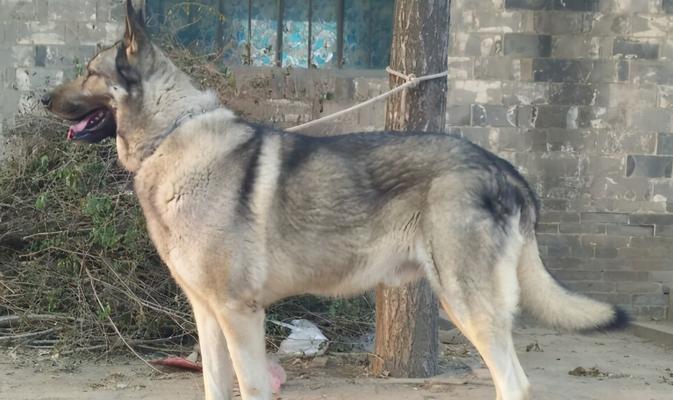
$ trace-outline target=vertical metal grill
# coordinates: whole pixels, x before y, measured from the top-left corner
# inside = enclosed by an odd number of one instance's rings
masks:
[[[313,68],[329,67],[336,68],[382,68],[387,62],[392,29],[392,12],[395,0],[249,0],[245,1],[229,0],[147,0],[145,4],[156,32],[167,28],[169,33],[176,36],[179,42],[194,51],[218,55],[225,62],[241,63],[245,65],[290,66]]]

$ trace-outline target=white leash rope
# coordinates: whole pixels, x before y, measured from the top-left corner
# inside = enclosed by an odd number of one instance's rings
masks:
[[[339,117],[350,112],[360,109],[408,88],[416,87],[420,82],[448,76],[448,71],[417,77],[414,74],[406,75],[394,70],[389,67],[386,67],[386,71],[390,74],[405,80],[406,82],[386,92],[376,96],[363,102],[329,115],[286,129],[286,131],[293,132],[325,122]]]

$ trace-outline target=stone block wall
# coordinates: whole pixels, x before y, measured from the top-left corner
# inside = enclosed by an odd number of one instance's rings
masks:
[[[669,290],[673,279],[673,0],[452,0],[448,129],[494,151],[516,165],[530,181],[541,198],[543,210],[538,237],[546,264],[556,276],[570,287],[595,297],[619,304],[643,318],[664,319],[669,307]]]
[[[122,32],[123,5],[120,0],[0,0],[0,159],[7,148],[7,138],[3,136],[14,124],[16,114],[40,112],[39,100],[45,89],[49,88],[74,75],[83,68],[86,62],[96,51],[97,46],[110,44],[118,40]]]
[[[669,288],[673,283],[673,0],[452,0],[447,131],[461,135],[505,157],[522,171],[540,195],[543,209],[538,238],[546,265],[569,287],[621,305],[642,318],[665,319],[670,303]],[[44,90],[75,74],[101,44],[111,44],[121,36],[123,12],[122,0],[0,0],[0,159],[7,148],[2,139],[18,113],[39,112],[38,101]],[[237,94],[230,106],[250,119],[269,122],[286,127],[333,112],[387,90],[387,79],[384,72],[285,69],[236,67],[234,71]],[[384,102],[315,129],[326,134],[383,128]]]
[[[45,91],[72,77],[83,70],[87,62],[100,46],[110,45],[120,39],[123,32],[124,9],[122,0],[0,0],[0,161],[10,155],[12,138],[8,134],[17,116],[43,114],[39,100]],[[387,90],[387,78],[384,71],[279,69],[264,67],[255,68],[234,66],[233,70],[238,94],[231,99],[230,107],[250,119],[287,127],[340,110]],[[322,135],[383,128],[385,102],[315,129]]]
[[[234,77],[236,95],[228,96],[223,100],[227,106],[248,120],[270,124],[283,128],[287,128],[331,114],[376,96],[388,90],[388,81],[386,71],[376,70],[356,70],[344,69],[340,70],[318,69],[282,69],[270,67],[257,67],[235,66],[231,70]],[[382,130],[384,126],[385,112],[385,100],[338,118],[312,127],[303,132],[318,135],[331,135],[362,131]]]

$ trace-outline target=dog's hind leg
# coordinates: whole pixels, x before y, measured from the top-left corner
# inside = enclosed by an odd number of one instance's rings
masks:
[[[232,395],[233,377],[233,371],[224,335],[215,315],[208,307],[196,301],[192,300],[192,305],[197,327],[203,367],[203,373],[205,393],[206,400],[230,400]]]
[[[464,304],[448,303],[446,296],[441,301],[442,306],[455,324],[477,349],[488,367],[495,385],[498,400],[529,400],[529,384],[525,374],[518,360],[514,347],[511,334],[511,322],[503,318],[499,320],[464,311]]]
[[[237,376],[241,394],[242,400],[270,400],[272,396],[271,378],[267,364],[265,346],[264,320],[265,314],[263,308],[250,304],[245,304],[231,301],[221,306],[215,313],[226,338],[233,366]]]
[[[454,230],[452,234],[446,234],[448,224],[434,223],[432,239],[431,258],[426,272],[445,310],[454,323],[479,351],[491,373],[496,389],[498,400],[529,400],[529,383],[519,363],[514,347],[511,332],[513,319],[519,299],[519,289],[517,277],[517,265],[522,246],[520,238],[516,235],[501,236],[499,241],[495,232],[491,233],[486,225],[474,227],[467,226],[448,228]]]

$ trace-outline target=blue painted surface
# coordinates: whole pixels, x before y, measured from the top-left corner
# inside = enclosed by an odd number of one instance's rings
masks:
[[[251,26],[252,30],[251,37],[251,49],[252,65],[261,66],[270,65],[274,64],[277,27],[277,0],[254,0],[252,8],[252,21]],[[239,17],[246,26],[245,30],[247,36],[247,11]],[[245,41],[240,49],[245,50]]]
[[[177,39],[183,44],[204,53],[217,54],[222,53],[222,59],[227,64],[244,64],[260,66],[274,65],[278,15],[278,0],[252,0],[251,32],[248,32],[248,1],[226,0],[223,14],[217,11],[217,0],[200,0],[188,2],[177,0],[147,0],[150,16],[154,22],[155,32],[162,28],[176,33]],[[346,0],[344,24],[344,68],[384,68],[388,63],[389,49],[392,38],[392,18],[395,0]],[[283,23],[282,65],[303,68],[308,67],[308,0],[285,0]],[[335,0],[313,0],[312,37],[311,56],[312,68],[335,68],[337,44],[337,12]],[[222,21],[224,49],[216,49],[217,24]],[[250,59],[248,59],[248,38],[250,38]]]
[[[336,19],[337,12],[335,0],[313,0],[313,6],[312,37],[312,64],[318,68],[334,66],[337,46],[337,26]]]

